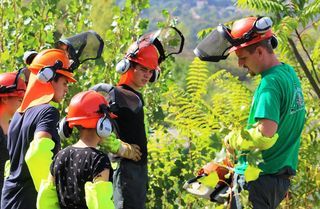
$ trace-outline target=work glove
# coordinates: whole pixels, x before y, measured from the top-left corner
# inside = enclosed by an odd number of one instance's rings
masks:
[[[134,144],[129,144],[118,139],[114,137],[108,137],[105,142],[107,150],[112,153],[117,155],[120,157],[126,158],[131,160],[138,161],[141,159],[141,153],[140,148],[138,145]]]
[[[54,183],[51,176],[50,177],[50,178],[42,180],[40,186],[37,198],[37,209],[60,209],[58,197],[58,195],[55,184]]]
[[[121,141],[121,145],[117,153],[117,155],[119,155],[121,157],[133,160],[134,161],[139,161],[141,158],[142,152],[141,154],[140,147],[138,145],[134,144],[129,144],[125,142]]]

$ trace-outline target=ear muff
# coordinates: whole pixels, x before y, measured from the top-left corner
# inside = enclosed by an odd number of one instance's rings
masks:
[[[152,83],[157,81],[160,76],[160,70],[159,69],[155,69],[153,72],[152,76],[149,81],[150,82]]]
[[[57,129],[59,130],[57,130],[61,140],[62,140],[66,139],[70,137],[72,133],[72,128],[69,127],[69,124],[67,120],[66,122],[66,117],[62,118],[58,124]]]
[[[127,72],[130,67],[130,62],[127,58],[123,58],[120,62],[117,63],[116,68],[116,72],[120,74],[125,74],[123,73]]]
[[[44,83],[52,81],[55,77],[56,73],[56,69],[57,70],[63,67],[63,63],[59,60],[57,60],[55,64],[52,66],[48,66],[41,68],[37,75],[37,79]]]
[[[112,125],[110,121],[107,117],[102,117],[104,118],[100,118],[97,123],[96,132],[97,130],[97,135],[102,138],[107,138],[112,132]]]
[[[273,35],[270,40],[272,48],[274,49],[277,48],[278,44],[278,41],[275,35]]]

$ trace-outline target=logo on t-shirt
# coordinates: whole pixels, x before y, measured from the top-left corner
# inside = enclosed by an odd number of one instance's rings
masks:
[[[294,84],[295,88],[294,91],[294,95],[292,103],[290,109],[290,114],[293,114],[301,110],[303,110],[305,109],[305,105],[302,91],[301,87],[296,85],[296,83]]]

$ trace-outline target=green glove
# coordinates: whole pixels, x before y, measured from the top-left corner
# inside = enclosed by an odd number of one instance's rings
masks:
[[[41,183],[38,194],[37,199],[37,209],[60,209],[57,191],[56,192],[56,187],[53,181],[48,179],[46,180],[42,180]]]
[[[258,127],[257,127],[247,130],[235,131],[231,131],[225,138],[224,140],[227,145],[236,150],[252,150],[256,149],[265,150],[271,148],[275,143],[278,138],[278,134],[276,134],[272,137],[267,137],[263,136],[261,132],[259,131]]]
[[[90,209],[114,209],[114,204],[111,198],[112,198],[113,192],[112,184],[111,182],[103,181],[99,181],[94,183],[90,182],[86,182],[85,185],[85,196],[87,207]]]
[[[5,162],[4,177],[5,178],[7,178],[10,174],[10,166],[11,168],[10,160],[8,160]]]
[[[116,154],[119,150],[121,146],[121,140],[118,139],[112,136],[111,136],[107,138],[105,143],[107,150],[112,153]]]
[[[29,171],[34,183],[36,190],[39,191],[41,180],[46,180],[49,175],[50,169],[50,165],[52,161],[53,154],[51,150],[54,148],[55,144],[52,139],[46,138],[43,138],[39,139],[34,139],[30,144],[25,156],[25,161],[28,167]]]

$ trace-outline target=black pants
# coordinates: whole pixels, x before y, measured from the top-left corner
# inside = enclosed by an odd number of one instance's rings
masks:
[[[115,207],[117,209],[145,209],[148,179],[147,168],[147,164],[141,165],[137,164],[130,160],[122,159],[119,163],[118,168],[114,171],[113,178],[113,183],[114,195],[113,195]]]
[[[284,198],[288,190],[290,185],[290,181],[288,176],[280,175],[263,175],[256,180],[248,183],[246,188],[249,192],[249,199],[254,209],[276,209]],[[233,198],[231,206],[231,209],[236,209],[235,199]]]

